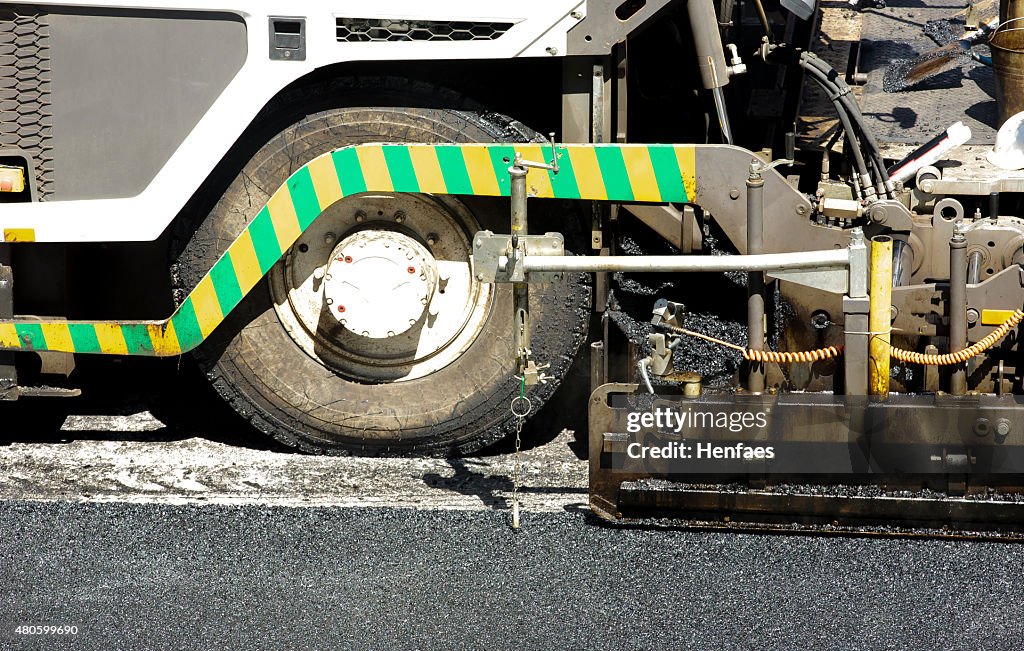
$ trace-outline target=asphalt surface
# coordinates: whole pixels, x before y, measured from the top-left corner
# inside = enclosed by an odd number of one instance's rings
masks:
[[[289,453],[243,431],[195,432],[165,425],[130,400],[62,417],[59,431],[46,433],[5,420],[0,440],[0,649],[389,649],[1020,649],[1024,631],[1024,546],[1008,543],[608,528],[586,511],[586,469],[578,436],[566,429],[530,440],[523,454],[525,511],[519,532],[509,527],[512,452],[505,447],[466,459],[377,460],[311,457]],[[77,626],[77,635],[16,634],[19,626]]]
[[[502,512],[239,506],[35,503],[7,502],[0,509],[6,533],[0,545],[4,593],[0,603],[0,641],[10,649],[467,649],[666,649],[811,649],[1020,649],[1024,597],[1018,585],[1024,564],[1017,546],[993,543],[923,542],[612,529],[593,524],[581,512],[531,514],[514,533]],[[77,624],[78,636],[29,637],[11,634],[18,624]]]

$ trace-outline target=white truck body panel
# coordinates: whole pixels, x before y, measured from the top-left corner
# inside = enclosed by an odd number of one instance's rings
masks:
[[[117,8],[232,12],[245,20],[248,48],[246,63],[144,191],[128,198],[5,204],[0,213],[0,238],[5,229],[33,229],[36,242],[81,242],[148,241],[158,238],[266,103],[286,86],[316,69],[336,63],[353,61],[491,59],[562,56],[566,50],[567,32],[584,17],[586,0],[521,0],[517,3],[471,0],[440,0],[427,4],[417,0],[340,1],[300,0],[235,3],[194,1],[115,2],[97,3],[68,0],[60,3],[20,2],[9,3],[39,6]],[[335,31],[337,17],[426,19],[431,20],[515,23],[510,30],[498,39],[448,42],[338,42]],[[268,18],[272,16],[306,17],[306,59],[302,61],[271,60],[268,56]]]

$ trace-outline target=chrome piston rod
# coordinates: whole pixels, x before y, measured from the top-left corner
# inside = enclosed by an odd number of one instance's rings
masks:
[[[699,256],[691,255],[667,256],[524,256],[523,268],[526,273],[535,272],[701,272],[756,271],[775,272],[817,269],[841,269],[849,267],[850,257],[847,248],[803,252],[721,256]]]

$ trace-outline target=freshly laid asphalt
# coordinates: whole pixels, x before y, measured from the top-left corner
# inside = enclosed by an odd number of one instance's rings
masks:
[[[592,518],[585,507],[587,474],[582,435],[556,429],[532,443],[522,455],[526,512],[518,533],[508,527],[513,454],[506,447],[461,460],[325,458],[291,454],[229,427],[203,433],[162,423],[117,391],[113,403],[70,412],[56,433],[5,418],[0,424],[0,650],[151,650],[520,649],[827,649],[1018,650],[1024,647],[1024,545],[1015,543],[607,528]],[[77,636],[15,634],[17,626],[78,626]],[[25,405],[29,417],[43,413],[34,405]]]
[[[8,500],[0,503],[0,649],[536,649],[1021,649],[1024,632],[1024,546],[1002,543],[829,537],[606,528],[578,509],[525,513],[521,530],[511,531],[505,509],[462,510],[241,505],[94,503]],[[26,636],[13,633],[18,625],[78,625],[77,636]]]

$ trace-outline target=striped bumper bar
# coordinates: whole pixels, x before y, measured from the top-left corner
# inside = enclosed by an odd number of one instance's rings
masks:
[[[153,356],[176,356],[194,349],[206,339],[325,209],[343,198],[363,192],[402,192],[461,195],[508,196],[511,190],[508,169],[517,151],[530,160],[552,160],[550,144],[514,144],[404,145],[359,145],[321,155],[296,171],[280,187],[170,318],[157,321],[80,321],[27,319],[0,320],[0,350],[65,352]],[[528,194],[541,198],[652,202],[692,202],[696,194],[695,147],[683,145],[560,145],[555,147],[560,165],[559,173],[533,168],[527,176]]]

